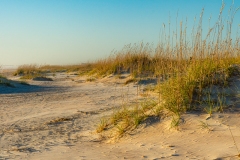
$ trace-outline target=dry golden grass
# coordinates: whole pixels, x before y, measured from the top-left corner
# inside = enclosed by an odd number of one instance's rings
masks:
[[[238,67],[234,65],[240,63],[240,39],[237,34],[235,41],[231,37],[231,31],[233,18],[237,10],[230,9],[232,19],[223,22],[222,13],[224,8],[223,4],[219,15],[218,20],[211,29],[210,27],[205,39],[202,32],[203,28],[202,23],[202,11],[197,28],[192,28],[191,39],[187,38],[187,25],[181,21],[177,32],[170,33],[170,23],[169,26],[169,32],[164,24],[162,35],[162,40],[156,48],[152,49],[149,44],[131,45],[125,46],[123,50],[112,55],[105,59],[99,60],[93,64],[93,69],[92,73],[99,75],[104,75],[113,73],[120,74],[123,72],[130,72],[133,78],[141,78],[144,76],[150,76],[158,78],[158,83],[154,90],[159,94],[158,100],[149,106],[146,113],[142,105],[134,109],[130,106],[123,109],[112,115],[105,123],[104,130],[115,128],[119,131],[120,135],[140,124],[146,117],[154,115],[157,116],[172,116],[172,120],[171,127],[179,126],[181,114],[195,109],[197,105],[203,106],[202,110],[210,114],[210,115],[217,111],[223,111],[224,101],[224,95],[218,97],[218,104],[213,103],[211,92],[212,86],[228,87],[228,79],[232,76],[239,75]],[[209,94],[205,93],[207,87]],[[209,99],[205,101],[207,95]]]
[[[41,66],[32,65],[19,67],[16,75],[23,74],[28,75],[41,74],[47,72],[52,72],[63,71],[67,72],[74,71],[81,75],[89,75],[88,81],[92,81],[92,77],[103,77],[109,74],[115,74],[119,76],[123,73],[130,73],[132,77],[131,81],[133,82],[144,77],[158,78],[158,83],[155,87],[155,90],[158,94],[158,100],[147,107],[141,104],[137,108],[124,106],[123,109],[112,115],[109,119],[102,121],[97,132],[105,130],[109,127],[117,129],[121,135],[127,131],[132,129],[142,122],[148,116],[154,116],[165,115],[172,116],[172,127],[179,125],[179,121],[182,113],[193,110],[200,105],[204,106],[203,110],[210,114],[210,115],[217,111],[223,111],[224,101],[224,96],[219,96],[218,105],[212,102],[211,89],[215,84],[221,87],[227,87],[229,77],[239,74],[238,68],[234,65],[240,63],[240,40],[239,35],[235,34],[235,39],[231,38],[232,33],[231,29],[233,24],[234,16],[238,9],[229,8],[230,19],[224,21],[222,15],[224,7],[223,3],[217,22],[211,27],[209,27],[206,36],[203,32],[205,29],[202,22],[203,10],[200,16],[198,24],[191,29],[191,33],[188,32],[187,23],[180,21],[175,30],[171,31],[171,23],[167,27],[164,23],[161,35],[161,40],[156,48],[147,43],[125,45],[122,50],[114,53],[106,58],[100,59],[94,62],[86,64],[66,66],[53,66],[49,65]],[[208,94],[204,91],[208,88]]]
[[[78,72],[75,74],[84,75],[85,75],[89,73],[92,69],[92,64],[85,63],[87,64],[73,65],[44,65],[40,66],[36,65],[23,65],[19,66],[15,73],[14,74],[15,76],[20,75],[22,79],[32,79],[36,77],[45,77],[46,73],[66,72]]]
[[[48,72],[79,72],[79,74],[82,74],[86,72],[91,70],[91,64],[85,63],[87,64],[71,65],[47,65],[39,66],[39,68],[41,71]]]

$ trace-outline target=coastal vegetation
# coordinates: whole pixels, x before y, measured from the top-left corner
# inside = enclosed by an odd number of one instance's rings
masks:
[[[194,111],[202,111],[208,113],[210,117],[214,112],[223,112],[227,107],[226,100],[227,94],[219,92],[229,87],[229,81],[231,77],[240,75],[240,70],[238,65],[240,62],[240,38],[237,33],[233,35],[232,31],[234,16],[239,9],[229,8],[229,20],[224,20],[223,16],[224,4],[222,5],[218,19],[213,26],[206,29],[203,24],[203,18],[204,8],[200,16],[197,25],[192,28],[190,33],[186,22],[182,21],[178,22],[176,29],[171,30],[171,22],[167,25],[163,24],[160,43],[155,47],[148,43],[132,44],[126,45],[122,50],[112,53],[109,57],[97,60],[94,62],[77,65],[61,66],[45,65],[41,66],[33,65],[28,65],[20,66],[14,74],[20,75],[25,79],[30,79],[37,76],[43,76],[47,73],[52,72],[75,72],[80,76],[84,75],[90,77],[86,80],[91,81],[113,74],[117,76],[126,73],[131,74],[131,79],[126,81],[126,85],[132,82],[136,83],[145,78],[155,79],[158,83],[149,91],[151,95],[146,97],[134,104],[123,104],[120,109],[115,111],[112,115],[102,118],[97,128],[98,133],[105,131],[115,131],[119,137],[125,133],[130,132],[147,120],[152,117],[172,117],[171,127],[176,128],[181,124],[181,114]],[[207,124],[202,123],[203,127],[208,128]]]
[[[188,34],[187,25],[180,21],[179,26],[171,33],[171,24],[167,27],[163,24],[163,31],[161,37],[161,41],[156,48],[152,48],[149,44],[131,45],[125,46],[123,50],[112,55],[106,59],[98,60],[94,65],[92,72],[98,75],[112,74],[120,74],[124,71],[128,71],[133,78],[140,79],[146,76],[154,77],[159,81],[154,89],[155,98],[151,98],[147,97],[142,101],[134,105],[129,105],[125,104],[117,111],[107,118],[105,117],[98,126],[97,132],[110,131],[110,135],[114,131],[120,136],[135,129],[140,124],[145,121],[150,117],[172,117],[172,121],[170,127],[178,128],[181,122],[181,115],[186,112],[201,111],[208,113],[210,117],[215,112],[222,112],[228,107],[226,100],[228,94],[225,92],[229,86],[229,81],[231,77],[239,75],[240,49],[238,32],[234,40],[232,37],[232,27],[234,14],[239,10],[230,8],[229,13],[231,13],[228,20],[224,21],[222,16],[224,5],[223,3],[217,22],[213,26],[209,28],[207,34],[203,33],[203,19],[204,9],[202,12],[197,27],[193,26],[191,34]]]

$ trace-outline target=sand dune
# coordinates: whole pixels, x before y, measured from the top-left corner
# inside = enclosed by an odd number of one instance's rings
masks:
[[[24,85],[17,82],[19,77],[7,76],[16,87],[0,86],[0,159],[97,159],[172,159],[238,159],[237,155],[239,154],[236,146],[240,146],[240,125],[239,102],[237,97],[232,96],[231,103],[233,106],[223,113],[215,113],[210,119],[207,114],[201,113],[187,113],[182,116],[182,120],[179,130],[169,128],[171,122],[171,118],[160,119],[156,118],[149,118],[145,124],[140,125],[138,129],[130,135],[125,136],[115,143],[104,140],[95,131],[101,117],[109,115],[125,101],[133,102],[137,98],[141,98],[137,93],[137,88],[135,84],[123,85],[127,77],[120,79],[110,76],[94,82],[86,82],[84,77],[80,78],[73,74],[57,73],[56,76],[49,76],[54,81],[40,81],[28,80],[29,85]],[[232,80],[235,86],[239,84],[239,80],[237,76]],[[203,122],[209,126],[205,127],[200,123]],[[141,87],[144,88],[144,82]]]

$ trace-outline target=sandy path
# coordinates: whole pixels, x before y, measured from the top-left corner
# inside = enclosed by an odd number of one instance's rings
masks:
[[[238,101],[235,97],[235,111],[229,111],[223,114],[214,114],[212,118],[208,119],[206,114],[193,113],[183,115],[183,120],[178,131],[174,129],[169,129],[171,119],[149,119],[146,124],[141,125],[132,135],[125,136],[116,143],[107,143],[104,141],[99,141],[99,135],[95,134],[95,129],[101,117],[109,114],[123,103],[127,101],[132,102],[137,96],[137,87],[132,84],[128,86],[124,86],[120,82],[116,83],[116,79],[108,78],[94,82],[86,82],[73,75],[60,74],[55,77],[53,77],[54,81],[47,82],[43,81],[30,81],[31,86],[20,85],[15,88],[5,87],[1,86],[0,111],[0,159],[81,159],[168,159],[215,159],[221,157],[221,159],[237,159],[237,150],[228,127],[229,125],[237,144],[240,148],[240,115],[238,109]],[[209,125],[209,129],[201,129],[200,125],[200,121],[204,121]]]
[[[41,81],[31,81],[29,86],[19,86],[15,88],[7,87],[1,87],[0,112],[1,113],[0,120],[0,144],[1,154],[5,157],[16,158],[15,152],[28,153],[42,152],[44,150],[50,150],[56,146],[64,144],[65,145],[70,145],[78,141],[82,142],[94,140],[96,135],[91,136],[88,132],[93,132],[102,115],[99,113],[109,114],[108,110],[118,107],[123,101],[130,100],[136,97],[136,88],[132,85],[128,86],[108,84],[98,83],[79,83],[71,80],[77,76],[70,77],[60,73],[54,80],[49,82]],[[67,121],[57,122],[51,122],[56,121],[61,118],[67,118]]]

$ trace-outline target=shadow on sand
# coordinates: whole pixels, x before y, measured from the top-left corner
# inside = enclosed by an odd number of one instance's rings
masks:
[[[8,85],[0,84],[0,94],[18,94],[25,93],[42,92],[50,92],[58,90],[58,91],[60,90],[64,90],[65,87],[50,86],[38,85],[22,84],[16,81],[11,81],[11,85]]]

